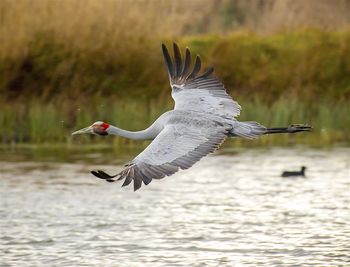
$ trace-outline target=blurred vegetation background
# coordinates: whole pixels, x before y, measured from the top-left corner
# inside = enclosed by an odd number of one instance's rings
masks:
[[[314,133],[293,137],[300,142],[316,145],[342,143],[349,143],[350,137],[350,0],[180,0],[176,1],[158,0],[15,0],[1,0],[0,5],[0,121],[2,144],[21,144],[25,143],[46,144],[71,144],[70,132],[74,129],[85,127],[98,120],[103,120],[127,129],[134,130],[145,128],[163,112],[173,107],[168,79],[160,47],[162,42],[169,45],[176,40],[182,48],[187,46],[195,53],[201,54],[204,64],[215,67],[215,75],[221,79],[228,91],[244,107],[239,120],[256,120],[268,126],[281,126],[293,123],[309,123],[315,127]],[[252,144],[289,144],[292,137],[285,136],[261,138]],[[115,146],[135,143],[121,138],[114,138]],[[81,142],[106,142],[100,138],[84,137]],[[234,141],[239,144],[245,141]]]

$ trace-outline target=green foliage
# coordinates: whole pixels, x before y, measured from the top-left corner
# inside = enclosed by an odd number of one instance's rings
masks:
[[[165,111],[172,108],[172,103],[165,100],[139,101],[132,99],[118,99],[96,98],[86,103],[54,103],[44,104],[37,102],[33,102],[29,105],[27,110],[21,105],[2,104],[3,110],[0,114],[0,123],[2,127],[2,143],[22,143],[51,144],[55,143],[71,145],[73,139],[70,134],[75,130],[89,126],[96,121],[101,120],[129,130],[140,130],[146,128],[159,116]],[[284,126],[294,123],[304,123],[312,125],[315,130],[311,133],[293,135],[292,140],[290,135],[273,135],[263,137],[256,141],[236,140],[235,144],[253,145],[274,144],[288,144],[296,140],[300,143],[306,143],[314,145],[322,145],[350,141],[350,119],[348,115],[350,111],[350,107],[346,101],[340,101],[332,103],[325,102],[309,104],[302,102],[295,98],[285,99],[280,99],[270,105],[257,98],[251,100],[242,98],[238,100],[243,108],[239,120],[244,121],[257,121],[269,127],[277,127]],[[113,143],[116,148],[128,146],[133,147],[148,144],[119,137],[118,138],[108,137],[104,138],[88,135],[74,137],[74,143],[105,144]]]
[[[47,31],[34,36],[25,54],[0,57],[0,84],[1,100],[0,125],[2,129],[1,143],[14,143],[32,142],[37,143],[54,142],[71,144],[70,132],[76,129],[85,127],[98,120],[103,120],[131,130],[145,129],[158,115],[172,107],[168,82],[160,47],[160,40],[143,37],[136,45],[132,39],[126,39],[122,45],[114,44],[114,49],[103,43],[96,47],[86,44],[83,48],[66,43],[64,39],[53,38]],[[296,137],[315,143],[349,141],[350,123],[349,119],[350,77],[350,32],[325,32],[313,30],[305,30],[265,36],[261,36],[247,32],[242,32],[226,35],[207,35],[184,37],[177,40],[181,47],[190,46],[192,53],[202,55],[204,67],[211,65],[215,67],[215,75],[221,79],[229,92],[243,107],[240,120],[256,120],[268,126],[279,126],[294,123],[311,123],[315,128],[315,133]],[[288,137],[266,137],[257,142],[265,143],[269,140],[278,140],[283,143],[288,142]],[[101,139],[93,137],[81,137],[79,142],[100,143]],[[114,146],[136,143],[117,137],[114,141]]]
[[[245,96],[258,95],[267,101],[273,101],[277,98],[295,96],[308,102],[325,98],[330,99],[349,98],[350,72],[350,32],[336,33],[324,32],[307,30],[263,37],[248,33],[236,34],[222,38],[214,46],[211,57],[216,59],[215,64],[217,72],[232,91]]]
[[[215,74],[222,79],[227,89],[235,96],[243,96],[250,99],[257,96],[270,103],[281,97],[296,97],[308,102],[321,101],[325,98],[330,100],[349,99],[350,95],[350,32],[326,32],[311,30],[289,32],[267,36],[260,36],[247,32],[236,33],[224,36],[207,35],[187,37],[178,40],[182,47],[189,46],[194,54],[200,54],[205,66],[213,65],[216,70]],[[33,39],[24,57],[0,58],[0,68],[0,89],[5,98],[12,99],[31,98],[49,100],[56,98],[85,98],[95,95],[140,98],[142,97],[152,99],[161,94],[168,83],[160,48],[161,41],[144,38],[142,45],[129,44],[129,50],[118,46],[109,55],[110,50],[105,43],[98,49],[88,49],[82,50],[51,38],[48,34],[42,33]]]

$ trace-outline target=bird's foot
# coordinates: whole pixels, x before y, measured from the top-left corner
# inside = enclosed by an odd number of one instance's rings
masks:
[[[292,124],[290,125],[289,125],[287,129],[288,129],[288,132],[292,133],[306,131],[311,131],[314,129],[311,126],[302,124]]]

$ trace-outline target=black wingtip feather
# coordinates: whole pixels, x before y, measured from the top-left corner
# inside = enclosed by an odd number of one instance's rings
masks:
[[[133,180],[131,176],[127,176],[125,179],[123,185],[122,183],[122,187],[129,185],[132,181]]]
[[[104,171],[99,170],[97,171],[91,171],[91,175],[92,174],[97,177],[101,179],[103,179],[109,182],[115,181],[116,180],[112,179],[118,175],[114,175],[112,176],[104,172]]]
[[[201,68],[201,60],[199,56],[197,54],[195,61],[194,67],[192,71],[187,77],[186,79],[190,79],[195,78],[196,74],[197,75]]]
[[[181,75],[182,65],[182,59],[180,50],[177,44],[175,43],[173,43],[174,55],[174,63],[175,67],[174,72],[174,77],[177,77]]]
[[[134,180],[134,191],[136,191],[141,188],[142,184],[142,180],[138,178],[135,177],[133,180]]]
[[[183,67],[181,73],[181,78],[182,78],[188,75],[188,72],[190,68],[191,62],[191,55],[190,51],[188,47],[186,47],[185,56]]]
[[[144,175],[142,175],[141,171],[136,173],[134,169],[133,169],[129,172],[128,172],[126,176],[125,176],[118,174],[112,176],[103,171],[99,170],[95,171],[91,171],[91,175],[92,174],[97,177],[111,183],[122,179],[125,179],[122,185],[122,187],[129,185],[133,180],[134,182],[134,191],[135,191],[141,188],[142,184],[142,182],[146,185],[148,185],[152,180],[152,178],[150,178]],[[119,179],[112,179],[118,176],[121,176],[117,178]],[[140,177],[139,177],[135,175],[140,175]]]
[[[116,176],[112,176],[108,174],[103,171],[99,170],[98,173],[102,176],[100,177],[104,177],[106,179],[110,179],[115,177]]]
[[[152,178],[145,176],[143,176],[142,180],[145,185],[148,185],[150,182],[151,184]]]
[[[175,77],[174,76],[174,67],[170,56],[167,48],[165,45],[166,44],[162,44],[162,49],[165,61],[168,69],[168,73],[171,78]]]
[[[183,59],[178,45],[174,41],[173,45],[174,55],[173,59],[171,58],[168,50],[165,44],[162,44],[162,48],[165,61],[167,66],[170,79],[172,83],[177,82],[184,82],[188,80],[199,78],[203,78],[207,77],[213,73],[214,69],[211,67],[206,70],[203,74],[197,76],[201,69],[201,59],[199,55],[196,56],[194,65],[192,71],[190,70],[191,64],[191,54],[189,48],[186,47],[185,53],[185,57]]]
[[[97,177],[101,179],[104,179],[100,177],[99,173],[95,171],[91,171],[91,175],[92,174]]]

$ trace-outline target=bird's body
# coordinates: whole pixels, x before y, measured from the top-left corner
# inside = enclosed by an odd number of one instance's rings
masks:
[[[280,175],[283,177],[305,177],[305,173],[306,167],[304,166],[302,166],[300,171],[285,171]]]
[[[302,131],[309,131],[311,127],[303,125],[293,125],[281,128],[267,128],[256,122],[240,122],[235,118],[240,115],[241,106],[228,95],[222,83],[216,78],[211,76],[214,69],[210,68],[202,74],[198,74],[201,68],[201,59],[197,56],[192,70],[190,70],[191,60],[191,55],[188,47],[184,58],[182,59],[178,46],[174,43],[174,61],[173,63],[165,45],[162,46],[172,89],[172,96],[175,102],[174,109],[163,114],[149,127],[143,131],[133,132],[127,131],[103,122],[96,122],[91,126],[78,131],[72,134],[87,133],[93,133],[101,135],[111,134],[134,139],[153,139],[150,145],[127,165],[125,169],[115,175],[110,175],[102,171],[92,171],[93,175],[111,182],[118,180],[124,180],[123,186],[127,185],[134,181],[134,190],[139,189],[143,183],[147,185],[154,179],[159,179],[171,175],[181,169],[187,169],[203,157],[217,149],[227,137],[255,138],[262,135],[272,133],[292,133]]]

